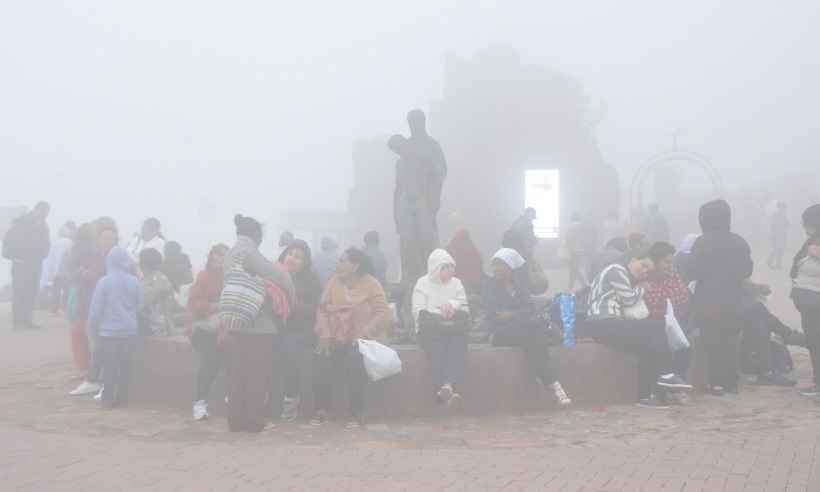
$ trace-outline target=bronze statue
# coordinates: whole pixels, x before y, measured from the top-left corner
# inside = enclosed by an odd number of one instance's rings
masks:
[[[396,166],[396,183],[394,197],[394,217],[397,230],[400,237],[400,251],[402,270],[402,284],[411,289],[418,278],[426,274],[428,256],[439,244],[436,216],[440,208],[442,188],[447,172],[445,157],[440,145],[426,132],[425,115],[421,110],[412,110],[407,116],[411,134],[409,139],[396,134],[388,141],[388,147],[399,156]]]

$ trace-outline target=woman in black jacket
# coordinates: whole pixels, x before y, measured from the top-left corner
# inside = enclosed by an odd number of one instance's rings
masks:
[[[298,239],[291,242],[279,257],[279,262],[284,265],[291,275],[295,288],[297,301],[291,312],[284,329],[279,335],[278,346],[282,352],[280,359],[282,365],[283,389],[284,395],[281,418],[286,421],[292,421],[297,418],[300,398],[302,362],[307,354],[316,344],[314,329],[318,304],[322,293],[320,281],[312,269],[312,258],[310,246],[304,241]]]

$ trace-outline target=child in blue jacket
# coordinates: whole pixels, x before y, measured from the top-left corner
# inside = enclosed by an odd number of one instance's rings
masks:
[[[97,284],[92,298],[88,321],[90,332],[98,336],[102,366],[103,382],[102,405],[108,408],[127,405],[132,360],[135,342],[138,334],[137,314],[143,303],[143,292],[140,282],[131,271],[131,260],[126,250],[120,247],[113,247],[107,258],[107,273]]]

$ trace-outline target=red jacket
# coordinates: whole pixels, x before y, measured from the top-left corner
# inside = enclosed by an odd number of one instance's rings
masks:
[[[203,320],[215,313],[215,305],[219,300],[224,284],[224,276],[221,271],[217,272],[207,270],[203,270],[198,275],[195,281],[189,290],[187,308],[195,320]]]
[[[644,295],[644,299],[650,314],[650,319],[665,319],[667,307],[667,300],[671,300],[675,313],[676,318],[680,321],[688,316],[689,304],[689,291],[678,274],[675,272],[671,275],[664,275],[663,277],[650,281]]]

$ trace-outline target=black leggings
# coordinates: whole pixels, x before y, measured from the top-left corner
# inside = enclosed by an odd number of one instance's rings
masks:
[[[449,333],[440,329],[440,327],[428,327],[420,320],[419,343],[425,352],[430,369],[434,395],[444,384],[450,384],[455,390],[463,380],[468,348],[468,332],[455,332]]]
[[[546,331],[545,321],[533,320],[527,320],[502,324],[497,328],[492,340],[493,346],[504,346],[519,347],[523,350],[530,374],[534,377],[540,379],[544,385],[549,385],[557,381],[549,352],[549,343]]]
[[[284,330],[279,335],[277,341],[277,370],[281,372],[282,384],[282,389],[285,397],[290,398],[296,398],[300,396],[301,391],[303,362],[314,343],[315,338],[311,332],[294,330]]]
[[[362,356],[358,349],[358,342],[342,342],[333,347],[329,354],[317,354],[315,359],[316,371],[314,382],[315,386],[314,390],[317,411],[329,412],[333,403],[334,389],[340,377],[343,381],[343,385],[348,391],[350,415],[355,418],[363,418],[366,393],[367,379]]]
[[[586,329],[589,335],[612,347],[634,355],[638,362],[638,399],[647,398],[653,393],[659,391],[656,385],[660,376],[671,372],[673,356],[668,345],[664,321],[647,319],[641,320],[611,319],[602,320],[587,320]]]
[[[707,356],[708,374],[708,382],[710,386],[720,386],[731,391],[737,391],[739,376],[739,358],[740,354],[739,335],[740,314],[723,314],[717,316],[698,319],[697,323],[701,330],[701,339]]]
[[[207,401],[211,387],[216,379],[220,368],[226,362],[226,353],[219,346],[217,334],[214,332],[198,329],[192,333],[191,339],[191,343],[198,355],[198,362],[197,385],[194,401]]]
[[[802,329],[806,337],[806,344],[809,351],[813,372],[813,380],[816,385],[820,386],[820,307],[804,308],[800,311],[801,315]]]
[[[132,360],[136,341],[136,337],[117,338],[111,337],[99,337],[98,342],[100,349],[99,353],[102,360],[102,375],[104,387],[102,395],[102,404],[108,407],[121,406],[127,405],[129,388],[131,379]]]

